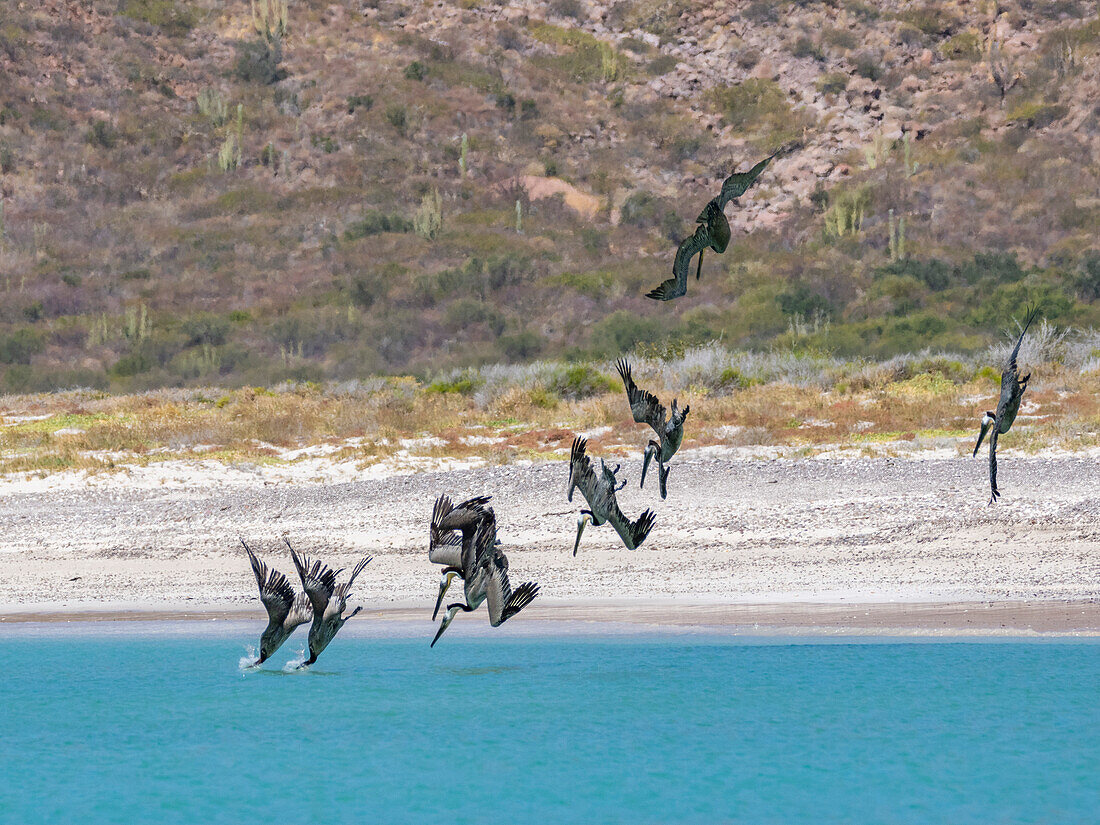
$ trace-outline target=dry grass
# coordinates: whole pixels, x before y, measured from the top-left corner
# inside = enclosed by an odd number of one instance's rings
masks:
[[[610,364],[587,366],[592,395],[569,401],[546,389],[566,371],[576,377],[576,366],[537,364],[519,368],[495,367],[472,373],[466,392],[440,392],[410,378],[379,379],[323,388],[313,384],[236,390],[163,390],[123,397],[88,391],[0,397],[0,473],[111,470],[125,465],[177,459],[215,460],[231,464],[289,462],[320,453],[366,466],[392,457],[480,458],[493,463],[564,456],[575,432],[592,431],[593,447],[611,454],[640,449],[648,430],[633,421],[617,379],[609,383]],[[969,379],[954,382],[935,370],[893,379],[886,376],[905,372],[896,364],[832,364],[814,379],[805,365],[792,364],[788,375],[764,383],[754,379],[733,387],[699,373],[687,386],[675,362],[640,359],[634,364],[637,381],[667,402],[675,397],[692,407],[684,447],[717,445],[775,447],[798,454],[837,448],[879,449],[902,441],[915,448],[953,444],[965,450],[982,411],[996,407],[999,375],[988,368],[976,368]],[[1030,451],[1049,448],[1080,449],[1100,445],[1100,371],[1052,362],[1032,367],[1036,377],[1013,431],[1012,446]],[[688,353],[679,360],[717,358],[716,353]]]

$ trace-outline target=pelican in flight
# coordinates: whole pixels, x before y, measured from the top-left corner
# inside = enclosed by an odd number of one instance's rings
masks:
[[[773,153],[746,172],[734,172],[724,181],[719,195],[708,202],[696,220],[697,226],[693,234],[682,241],[677,250],[673,266],[673,277],[663,282],[645,296],[657,300],[667,301],[686,295],[691,259],[698,253],[696,279],[700,278],[704,252],[708,247],[720,254],[725,252],[731,237],[731,230],[724,212],[725,205],[730,201],[743,195],[777,154]]]
[[[444,565],[439,591],[432,618],[436,618],[445,592],[455,577],[463,578],[467,563],[467,556],[474,553],[473,544],[474,534],[482,521],[488,519],[495,522],[495,513],[487,504],[491,497],[482,495],[454,505],[448,496],[441,494],[434,506],[430,530],[429,559],[432,563]]]
[[[1002,372],[1001,379],[1001,392],[996,412],[986,411],[981,420],[980,434],[972,455],[976,455],[987,433],[991,430],[989,437],[989,472],[991,488],[990,504],[994,503],[1000,496],[997,484],[997,473],[996,450],[998,436],[1008,432],[1016,417],[1031,374],[1029,373],[1020,379],[1017,363],[1017,357],[1026,331],[1037,315],[1038,307],[1028,312],[1020,334]]]
[[[259,666],[278,650],[299,625],[309,621],[313,616],[313,610],[308,596],[303,592],[296,594],[285,575],[261,562],[246,543],[241,539],[250,561],[260,592],[260,598],[268,613],[269,623],[260,636],[259,658],[252,666]]]
[[[691,408],[686,405],[682,412],[678,410],[678,402],[674,398],[671,408],[671,416],[667,416],[665,408],[653,394],[639,389],[633,379],[629,363],[621,358],[615,365],[624,383],[633,417],[635,422],[648,424],[657,434],[658,439],[650,439],[645,451],[640,486],[643,487],[649,463],[655,456],[658,462],[660,495],[663,500],[667,497],[666,480],[671,469],[664,466],[677,451],[683,441],[683,424]]]
[[[455,603],[449,605],[430,646],[434,646],[449,626],[458,612],[474,612],[482,603],[487,601],[490,623],[492,627],[497,627],[519,612],[534,600],[540,589],[537,583],[527,582],[512,591],[508,576],[508,562],[497,541],[495,518],[490,517],[480,520],[474,534],[470,553],[464,553],[464,565],[463,572],[465,603]],[[446,590],[445,586],[440,595],[440,601]]]
[[[336,577],[340,570],[333,570],[322,562],[299,556],[284,537],[291,551],[292,559],[313,608],[313,619],[308,638],[310,657],[300,667],[312,665],[345,623],[363,608],[357,607],[347,616],[342,616],[355,579],[373,557],[367,556],[356,564],[347,582],[337,585]]]
[[[601,471],[598,476],[586,453],[587,439],[578,436],[572,443],[567,499],[572,502],[574,489],[579,488],[591,509],[581,511],[573,553],[575,557],[582,534],[589,520],[595,527],[610,522],[628,549],[635,549],[641,545],[651,530],[655,520],[655,514],[647,508],[633,524],[628,520],[618,506],[615,493],[625,487],[625,481],[617,484],[616,475],[619,469],[618,464],[613,471],[600,459]]]

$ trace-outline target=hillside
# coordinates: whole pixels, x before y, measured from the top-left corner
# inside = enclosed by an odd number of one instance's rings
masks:
[[[78,386],[126,391],[185,384],[261,385],[403,372],[431,379],[455,367],[546,358],[607,358],[637,346],[653,355],[720,338],[726,345],[882,357],[927,348],[974,352],[988,345],[1031,300],[1059,326],[1100,326],[1100,21],[1096,2],[686,2],[292,2],[287,6],[204,0],[43,0],[0,5],[0,391],[19,392]],[[724,176],[781,146],[792,147],[729,212],[734,238],[725,256],[708,255],[702,276],[679,301],[658,305],[642,295],[669,275],[675,245]]]

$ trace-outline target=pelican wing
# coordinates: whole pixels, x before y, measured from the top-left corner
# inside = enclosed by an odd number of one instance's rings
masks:
[[[341,616],[346,606],[346,600],[350,596],[352,587],[357,576],[372,560],[373,556],[368,556],[360,560],[353,569],[348,581],[337,585],[333,591],[333,596],[324,615],[326,620]]]
[[[717,199],[719,207],[724,209],[726,203],[741,196],[750,188],[777,153],[776,152],[759,162],[746,172],[735,172],[723,181],[721,192]]]
[[[269,616],[269,624],[273,626],[282,626],[295,605],[295,592],[284,574],[269,567],[256,556],[242,539],[242,543],[246,550],[259,588],[260,598]]]
[[[997,499],[1000,495],[997,483],[997,472],[996,449],[998,437],[998,430],[999,428],[995,422],[990,435],[989,448],[989,471],[991,490],[991,503]]]
[[[487,601],[491,626],[496,627],[517,613],[532,601],[539,592],[539,586],[529,581],[513,592],[508,577],[508,562],[506,556],[495,543],[495,530],[491,531],[479,529],[475,541],[479,549],[479,567],[484,581],[485,597]]]
[[[645,296],[652,299],[665,301],[686,295],[691,258],[711,244],[706,225],[699,225],[694,234],[681,242],[677,250],[673,266],[674,277],[664,281]]]
[[[579,436],[574,439],[571,447],[570,468],[570,473],[567,492],[567,500],[571,502],[574,490],[578,487],[592,509],[595,509],[594,505],[597,498],[598,480],[590,459],[586,454],[587,439]]]
[[[300,557],[291,546],[292,559],[305,591],[308,596],[316,618],[324,617],[336,586],[336,571],[330,568],[319,560],[312,560],[308,557]]]
[[[651,530],[655,520],[655,514],[649,509],[645,510],[635,522],[631,523],[622,512],[612,491],[609,496],[607,521],[612,525],[628,549],[635,549],[641,545]]]
[[[291,631],[300,625],[311,621],[313,617],[313,610],[311,602],[307,594],[303,591],[298,593],[289,614],[283,623],[286,630]]]
[[[1037,315],[1037,308],[1028,312],[1021,332],[1002,372],[1001,391],[997,412],[999,417],[1005,414],[1007,410],[1018,406],[1023,393],[1020,383],[1017,359],[1026,331]]]
[[[459,567],[462,562],[462,537],[452,530],[442,527],[444,522],[454,509],[452,502],[446,495],[441,495],[437,500],[434,506],[430,530],[430,537],[428,554],[429,560],[433,563],[451,567]]]
[[[514,591],[511,589],[506,568],[499,565],[492,559],[487,562],[490,566],[486,597],[491,627],[496,627],[506,621],[532,602],[539,592],[539,586],[533,582],[526,582]]]
[[[659,436],[663,433],[666,423],[666,410],[655,395],[647,391],[640,390],[633,379],[630,364],[624,359],[619,359],[615,365],[624,383],[630,406],[635,422],[648,424]]]

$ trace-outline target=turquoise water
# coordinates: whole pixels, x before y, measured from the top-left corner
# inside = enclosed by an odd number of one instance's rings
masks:
[[[254,627],[236,636],[10,634],[0,638],[0,822],[163,823],[279,822],[468,823],[1085,823],[1100,819],[1100,644],[1076,642],[884,643],[697,637],[637,638],[446,638],[432,651],[426,639],[337,638],[312,671],[289,673],[278,669],[302,644],[287,644],[271,670],[242,672],[237,666]]]

